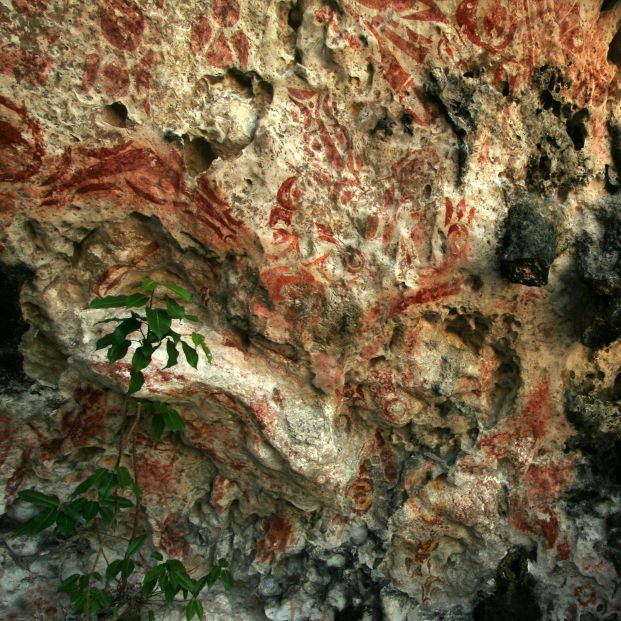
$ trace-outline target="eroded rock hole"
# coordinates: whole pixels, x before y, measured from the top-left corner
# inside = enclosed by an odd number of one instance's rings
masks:
[[[302,25],[303,19],[303,14],[304,12],[302,0],[298,0],[294,6],[289,10],[287,22],[290,27],[295,31]]]
[[[104,121],[110,125],[122,128],[127,128],[128,112],[126,106],[122,103],[117,101],[107,105],[104,107],[103,116]]]
[[[568,135],[572,141],[576,150],[581,150],[584,146],[588,133],[585,121],[589,119],[589,113],[587,109],[583,108],[574,114],[566,123],[566,130]]]
[[[28,330],[29,326],[23,319],[20,301],[20,292],[22,284],[33,276],[33,272],[25,265],[11,266],[0,264],[0,304],[2,320],[0,324],[0,383],[4,386],[3,390],[9,389],[17,383],[23,383],[27,381],[23,368],[23,360],[19,347],[23,334]]]
[[[608,62],[613,64],[617,66],[617,67],[621,67],[621,29],[617,31],[609,46],[607,57]]]
[[[619,0],[603,0],[600,10],[602,12],[608,11],[609,10],[615,7],[619,2]]]
[[[188,172],[191,176],[195,176],[207,170],[217,157],[213,149],[208,141],[201,137],[191,138],[185,135],[184,158]]]
[[[538,621],[543,617],[537,600],[534,577],[528,572],[528,553],[523,547],[518,547],[509,551],[499,564],[496,576],[496,590],[477,604],[473,612],[473,621],[497,621],[501,619],[508,621]]]

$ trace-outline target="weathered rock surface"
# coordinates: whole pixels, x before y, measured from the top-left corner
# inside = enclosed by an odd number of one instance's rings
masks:
[[[620,3],[589,0],[216,0],[171,3],[161,0],[1,0],[0,5],[0,288],[2,298],[0,438],[0,617],[8,620],[69,618],[68,602],[54,592],[60,576],[93,559],[89,538],[68,543],[51,532],[34,541],[9,538],[9,529],[26,515],[16,493],[23,488],[53,489],[62,496],[95,467],[114,464],[128,364],[109,365],[94,346],[108,312],[84,310],[91,297],[126,292],[148,275],[190,289],[215,362],[210,366],[163,368],[163,355],[149,371],[141,395],[173,403],[184,416],[187,431],[179,438],[152,444],[144,428],[137,435],[140,484],[154,545],[200,569],[222,555],[230,559],[237,586],[231,595],[215,589],[205,601],[208,618],[285,621],[529,619],[614,621],[621,613],[621,455],[621,304]]]

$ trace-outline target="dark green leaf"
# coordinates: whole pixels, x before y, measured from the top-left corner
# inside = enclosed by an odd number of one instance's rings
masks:
[[[123,559],[116,559],[109,564],[107,568],[105,573],[106,581],[110,581],[114,579],[121,571],[123,562]]]
[[[61,510],[56,517],[56,523],[59,531],[63,536],[68,537],[73,533],[75,528],[76,520],[67,513]]]
[[[153,559],[160,560],[160,562],[164,558],[162,554],[158,551],[154,551],[150,554]]]
[[[57,496],[44,494],[33,489],[18,491],[18,496],[20,499],[40,507],[57,507],[60,502]]]
[[[183,340],[182,342],[183,352],[189,365],[196,369],[198,364],[198,354],[195,349],[186,344]]]
[[[131,364],[134,371],[141,371],[149,366],[154,350],[152,346],[148,344],[144,344],[136,349],[133,355]]]
[[[86,501],[82,514],[85,520],[89,521],[94,518],[97,514],[99,510],[99,504],[94,501]]]
[[[83,513],[85,505],[87,501],[83,498],[78,498],[64,505],[63,510],[65,513],[77,521],[83,517]]]
[[[218,566],[214,566],[211,570],[207,576],[207,584],[210,589],[215,583],[219,577],[221,572],[221,568]]]
[[[118,342],[117,335],[114,331],[102,337],[96,341],[95,349],[97,351],[113,345]],[[123,338],[120,339],[122,342]]]
[[[147,308],[146,313],[148,324],[151,331],[160,339],[164,338],[170,329],[171,325],[171,318],[165,309],[159,308]]]
[[[140,287],[143,291],[150,292],[154,291],[158,285],[158,283],[149,277],[146,277],[142,282],[140,286]]]
[[[136,307],[143,307],[147,305],[149,301],[148,297],[140,293],[135,293],[127,296],[126,305],[127,308]]]
[[[172,330],[170,330],[168,336],[170,336],[175,343],[177,344],[180,342],[181,336],[180,334]]]
[[[149,431],[150,437],[153,442],[159,442],[163,433],[165,426],[163,415],[157,413],[153,415],[151,422],[151,426]]]
[[[163,286],[172,291],[179,297],[185,301],[190,302],[192,298],[191,294],[186,290],[179,286],[169,283],[162,283]]]
[[[168,358],[167,365],[163,368],[169,368],[177,364],[179,353],[173,341],[171,340],[167,340],[166,347]]]
[[[125,357],[129,348],[131,344],[129,340],[124,340],[119,343],[114,343],[110,348],[107,353],[108,362],[112,363]]]
[[[77,486],[70,496],[74,497],[83,493],[88,490],[92,487],[97,486],[104,476],[105,478],[109,472],[109,470],[102,468],[97,468],[94,473]]]
[[[24,536],[36,535],[52,525],[56,519],[58,511],[54,508],[50,508],[41,512],[29,520],[16,530],[15,533],[18,536]]]
[[[101,505],[97,508],[99,508],[99,512],[104,521],[108,524],[112,522],[114,516],[112,511],[107,507],[103,505]]]
[[[207,346],[203,343],[202,345],[201,343],[201,348],[206,358],[210,364],[212,363],[213,359],[211,352]]]
[[[229,563],[227,559],[223,558],[220,558],[218,562],[219,566],[225,568],[229,566]]]
[[[114,333],[117,338],[117,342],[128,336],[131,333],[139,330],[141,326],[141,322],[133,316],[129,318],[124,320],[115,328]]]
[[[233,589],[234,585],[233,579],[229,569],[223,568],[220,574],[220,579],[224,586],[227,591],[231,591]]]
[[[135,565],[133,559],[124,559],[122,562],[121,576],[124,581],[133,573]]]
[[[199,621],[203,619],[204,613],[202,602],[193,598],[186,606],[186,621],[190,621],[196,616],[199,620]]]
[[[155,621],[155,617],[153,611],[149,610],[148,613],[148,621]]]
[[[168,583],[166,587],[163,589],[165,597],[166,602],[170,604],[173,601],[176,594],[178,590],[172,584]]]
[[[102,501],[108,506],[117,507],[121,509],[130,508],[134,507],[134,503],[128,499],[118,495],[112,495],[105,497]]]
[[[195,581],[195,586],[193,592],[192,590],[192,594],[196,599],[200,593],[207,583],[208,581],[208,575],[204,575],[199,579]]]
[[[132,394],[140,390],[144,383],[144,374],[140,371],[136,371],[132,369],[130,372],[130,380],[128,388],[128,394]]]
[[[74,590],[78,586],[80,577],[82,575],[75,573],[77,574],[73,574],[61,582],[58,588],[58,591],[67,593]]]
[[[132,539],[128,546],[126,555],[131,556],[137,552],[141,548],[145,541],[147,536],[146,533]]]
[[[88,308],[92,309],[96,309],[119,308],[128,306],[127,301],[129,296],[123,295],[117,296],[108,296],[101,298],[95,298],[90,301]]]
[[[106,469],[102,475],[97,479],[96,486],[99,492],[100,497],[109,495],[114,487],[116,487],[117,483],[117,478],[115,473],[110,470]]]
[[[119,466],[116,470],[117,477],[119,485],[122,489],[130,487],[134,484],[134,481],[128,470],[125,466]]]
[[[143,583],[154,581],[156,581],[165,573],[166,569],[165,564],[160,564],[155,566],[148,570],[144,577]]]
[[[185,315],[185,309],[178,303],[170,297],[165,297],[164,301],[165,301],[167,311],[170,317],[177,319],[182,319]]]
[[[183,318],[191,322],[197,323],[199,322],[199,318],[195,315],[188,314]]]
[[[170,409],[162,414],[164,423],[167,428],[172,432],[183,431],[185,428],[185,424],[183,420],[177,411],[172,409]]]

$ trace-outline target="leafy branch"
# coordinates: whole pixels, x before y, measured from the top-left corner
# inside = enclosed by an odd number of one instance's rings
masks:
[[[114,329],[96,341],[96,350],[107,349],[107,359],[111,364],[128,356],[132,345],[130,379],[126,394],[127,406],[120,436],[117,459],[114,468],[98,468],[75,488],[66,500],[31,489],[19,491],[18,497],[40,511],[14,531],[15,536],[34,536],[53,526],[61,536],[68,538],[92,529],[97,535],[98,547],[92,567],[87,574],[75,573],[61,582],[58,590],[69,597],[75,613],[89,621],[94,617],[105,619],[121,619],[127,609],[142,607],[161,598],[169,605],[182,596],[187,620],[204,618],[202,602],[198,598],[204,588],[211,588],[219,579],[227,590],[233,589],[233,579],[226,560],[222,558],[206,575],[193,579],[181,561],[174,559],[164,560],[164,556],[156,550],[151,553],[151,560],[160,561],[145,572],[140,589],[135,582],[136,558],[148,538],[147,532],[137,533],[143,493],[136,481],[138,467],[135,448],[135,430],[143,415],[150,418],[149,438],[158,443],[165,432],[177,433],[184,430],[185,424],[178,411],[163,402],[131,397],[143,387],[145,379],[143,371],[152,364],[154,354],[164,345],[167,357],[165,368],[176,366],[181,352],[192,368],[198,368],[200,350],[210,364],[213,358],[203,335],[195,331],[186,336],[172,329],[175,322],[198,323],[198,317],[187,313],[181,302],[192,302],[190,293],[177,285],[157,282],[147,277],[135,293],[92,299],[88,309],[126,309],[130,316],[108,318],[97,323],[117,323]],[[108,561],[104,552],[106,538],[125,541],[126,548],[123,557]],[[134,476],[121,463],[127,438],[132,438]],[[167,290],[162,300],[156,302],[155,295],[157,288]],[[123,526],[132,533],[130,537],[118,536],[117,531]],[[107,565],[103,575],[96,570],[102,557]],[[133,508],[132,526],[127,528],[124,519]],[[133,418],[126,435],[123,430],[130,414]],[[153,610],[148,610],[149,621],[156,619]]]

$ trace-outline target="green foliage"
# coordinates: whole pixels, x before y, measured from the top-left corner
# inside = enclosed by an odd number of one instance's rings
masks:
[[[168,605],[180,600],[185,602],[186,621],[204,618],[203,605],[198,598],[203,589],[210,588],[219,580],[228,591],[234,586],[227,560],[221,559],[208,574],[193,579],[182,562],[176,559],[165,560],[163,554],[156,550],[151,551],[149,559],[159,562],[146,570],[139,588],[136,576],[136,566],[148,567],[149,560],[141,552],[148,539],[147,532],[137,533],[143,492],[126,466],[122,465],[123,435],[115,468],[99,468],[75,487],[66,500],[31,489],[19,491],[18,497],[39,511],[13,532],[17,536],[34,536],[53,526],[58,535],[67,538],[86,532],[96,532],[99,548],[90,573],[76,573],[62,581],[58,590],[69,597],[75,613],[88,621],[92,619],[121,619],[129,598],[139,593],[138,607],[148,606],[151,600],[163,597]],[[127,414],[137,423],[143,415],[150,419],[149,435],[152,441],[159,442],[165,432],[175,433],[183,431],[186,425],[178,411],[163,402],[130,397],[144,386],[145,379],[143,371],[151,365],[154,353],[165,343],[167,358],[166,369],[178,364],[179,344],[186,360],[194,368],[198,367],[200,349],[210,364],[213,358],[202,334],[192,331],[187,342],[184,335],[172,329],[173,322],[198,322],[197,316],[187,314],[183,305],[168,294],[163,297],[163,306],[156,306],[153,299],[158,288],[166,289],[184,302],[192,302],[190,293],[177,285],[157,282],[146,277],[137,293],[92,299],[89,309],[125,309],[130,316],[108,318],[98,323],[117,323],[114,329],[96,341],[95,350],[107,349],[106,355],[109,362],[114,363],[128,356],[132,343],[136,344],[131,354],[130,380],[127,389]],[[106,538],[125,540],[124,557],[108,561],[103,553]],[[95,570],[102,556],[107,564],[103,576]],[[117,532],[131,528],[131,536],[124,537]],[[154,610],[147,610],[148,621],[155,621]],[[130,435],[137,425],[131,424]],[[135,588],[129,589],[130,579]]]

